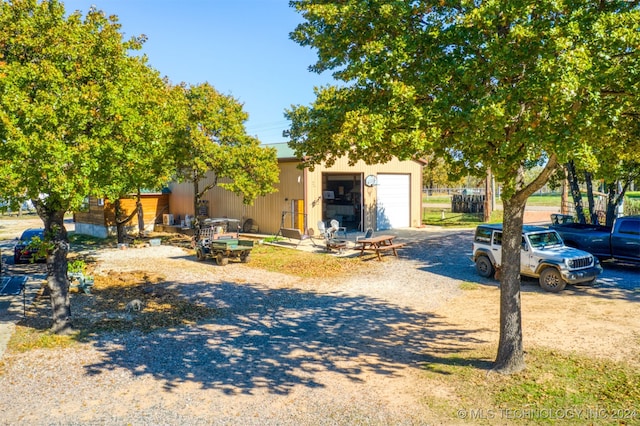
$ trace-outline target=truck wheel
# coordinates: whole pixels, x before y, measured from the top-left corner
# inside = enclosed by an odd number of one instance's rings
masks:
[[[487,256],[479,256],[475,262],[475,268],[477,272],[480,276],[488,278],[493,276],[495,271],[493,266],[490,260]]]
[[[203,250],[201,248],[197,248],[199,249],[196,249],[196,257],[198,261],[202,261],[206,258],[205,257]]]
[[[244,253],[240,255],[240,259],[242,263],[247,263],[249,261],[250,255],[249,253]]]
[[[563,280],[559,271],[552,267],[548,267],[542,271],[539,277],[539,281],[540,285],[544,290],[555,293],[562,291],[565,287],[567,283]]]
[[[222,254],[218,254],[216,257],[216,261],[217,265],[222,266],[224,266],[228,264],[229,260],[230,259]]]

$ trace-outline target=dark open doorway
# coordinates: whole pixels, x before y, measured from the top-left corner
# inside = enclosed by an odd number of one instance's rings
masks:
[[[322,208],[322,213],[323,221],[328,222],[333,219],[337,219],[341,227],[345,227],[349,230],[362,230],[362,173],[353,174],[337,173],[323,173],[322,180],[323,199]]]

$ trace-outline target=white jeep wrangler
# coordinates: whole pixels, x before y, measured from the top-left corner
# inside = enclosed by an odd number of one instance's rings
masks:
[[[601,272],[602,268],[597,258],[587,252],[565,246],[560,236],[555,230],[537,226],[524,225],[523,230],[521,256],[521,275],[538,278],[541,288],[551,292],[558,292],[563,290],[567,284],[585,283],[594,283]],[[502,246],[502,224],[479,225],[476,230],[473,245],[473,260],[478,274],[484,277],[492,277],[501,264]]]

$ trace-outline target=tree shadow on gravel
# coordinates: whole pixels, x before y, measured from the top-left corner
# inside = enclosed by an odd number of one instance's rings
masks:
[[[93,345],[104,354],[104,362],[85,366],[88,375],[98,375],[105,371],[123,368],[138,376],[150,375],[163,382],[167,392],[182,383],[197,383],[204,389],[217,389],[227,394],[251,394],[259,388],[275,394],[288,394],[295,386],[324,387],[325,373],[337,374],[356,382],[364,380],[365,375],[399,376],[408,367],[421,367],[427,362],[434,362],[434,358],[424,354],[433,346],[444,357],[450,354],[463,354],[468,348],[485,342],[472,337],[477,330],[466,331],[446,323],[440,317],[395,306],[374,298],[319,294],[289,289],[265,289],[248,283],[201,283],[185,285],[177,283],[187,294],[197,294],[198,301],[220,310],[221,316],[196,325],[146,334],[138,333],[101,335]]]
[[[473,231],[464,230],[459,232],[440,234],[426,238],[411,240],[407,244],[402,256],[420,263],[419,270],[459,280],[485,281],[489,282],[476,274],[473,263],[470,258],[472,254],[472,247]]]

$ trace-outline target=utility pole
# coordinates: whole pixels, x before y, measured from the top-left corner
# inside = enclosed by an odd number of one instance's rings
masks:
[[[484,215],[483,222],[489,222],[492,214],[493,208],[493,178],[492,173],[490,168],[487,169],[485,184],[485,188],[484,211]]]

